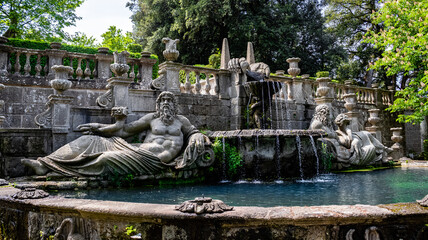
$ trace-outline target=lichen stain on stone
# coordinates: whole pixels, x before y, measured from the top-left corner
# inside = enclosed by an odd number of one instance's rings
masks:
[[[379,207],[385,208],[397,214],[424,214],[428,213],[428,207],[423,207],[416,203],[395,203],[397,204],[379,205]]]

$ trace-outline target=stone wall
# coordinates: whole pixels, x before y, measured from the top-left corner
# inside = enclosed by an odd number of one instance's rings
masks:
[[[231,211],[218,214],[206,214],[182,213],[175,210],[173,205],[88,200],[84,199],[70,199],[50,197],[43,199],[21,201],[13,200],[10,196],[19,190],[7,187],[0,190],[0,239],[47,239],[58,231],[65,239],[69,236],[70,224],[74,224],[74,233],[75,237],[79,236],[83,239],[130,239],[126,233],[127,229],[135,229],[130,235],[142,234],[140,239],[291,239],[313,239],[328,240],[351,239],[415,239],[420,240],[428,238],[426,223],[428,219],[428,210],[415,203],[403,203],[374,206],[366,205],[321,206],[303,207],[236,207]],[[68,221],[64,228],[57,230],[64,220]]]
[[[52,152],[52,134],[51,130],[45,129],[0,129],[0,178],[22,176],[26,174],[26,170],[19,160],[22,158],[35,158],[46,155]]]

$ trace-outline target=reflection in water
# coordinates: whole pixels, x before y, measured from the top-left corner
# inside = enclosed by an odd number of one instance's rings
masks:
[[[428,169],[402,169],[398,168],[379,171],[336,174],[322,174],[313,179],[292,182],[264,183],[241,182],[212,185],[194,185],[162,187],[123,189],[101,189],[76,192],[72,191],[60,192],[50,194],[73,198],[78,198],[135,202],[171,204],[176,204],[202,195],[222,200],[230,206],[261,206],[265,207],[276,206],[299,206],[347,204],[383,204],[401,202],[413,202],[417,199],[422,199],[428,192]]]

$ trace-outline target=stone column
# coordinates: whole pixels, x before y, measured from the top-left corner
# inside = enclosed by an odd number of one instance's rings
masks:
[[[151,53],[149,52],[142,52],[141,55],[139,69],[140,77],[139,81],[140,87],[140,89],[150,89],[150,85],[152,81],[153,69],[153,67],[157,60],[155,59],[151,59],[150,57]]]
[[[351,81],[344,81],[347,86],[347,93],[343,95],[345,102],[345,108],[349,111],[345,114],[350,118],[350,129],[354,132],[360,131],[361,130],[359,126],[358,118],[359,114],[357,111],[354,111],[355,106],[356,108],[357,101],[354,87],[352,86],[351,85]]]
[[[399,143],[401,142],[403,138],[401,135],[402,128],[400,127],[396,128],[391,128],[392,134],[391,139],[394,143],[391,148],[393,149],[393,152],[391,154],[392,160],[397,160],[403,157],[404,155],[404,153],[402,145]]]
[[[64,50],[59,50],[61,47],[61,43],[54,42],[50,44],[50,47],[53,49],[46,49],[45,52],[47,54],[48,58],[48,68],[46,69],[51,69],[53,66],[58,65],[62,65],[63,63],[63,59],[65,55],[67,52]],[[55,73],[51,71],[49,71],[48,76],[47,74],[48,79],[54,79]]]
[[[230,71],[226,70],[220,70],[219,74],[218,72],[219,82],[219,98],[222,99],[228,99],[230,98],[231,88],[234,87],[233,81],[231,75],[232,75]]]
[[[105,80],[111,77],[110,65],[112,61],[112,56],[108,54],[109,49],[104,47],[100,47],[102,48],[98,48],[98,52],[96,55],[97,63],[97,67],[98,79]]]
[[[159,65],[159,77],[153,80],[151,84],[151,87],[162,91],[170,91],[175,93],[179,93],[180,92],[179,71],[183,68],[183,64],[177,63],[171,61],[167,61]]]
[[[8,39],[0,36],[0,79],[6,76],[7,76],[8,72],[7,68],[8,66],[9,60],[8,56],[9,48],[11,48],[7,45],[4,44],[8,42]]]
[[[298,78],[293,78],[292,83],[293,97],[295,101],[296,104],[305,104],[305,100],[303,88],[303,80]]]
[[[44,128],[51,128],[53,136],[53,150],[55,150],[67,143],[67,135],[70,130],[70,114],[71,104],[74,98],[73,97],[64,95],[63,92],[70,88],[72,84],[68,79],[68,75],[74,70],[69,66],[57,65],[52,66],[52,71],[54,74],[54,79],[50,81],[51,86],[54,90],[54,94],[51,94],[48,98],[49,100],[47,104],[48,109],[35,117],[35,122],[39,127]]]
[[[368,121],[371,125],[371,126],[366,128],[366,130],[372,134],[374,136],[380,141],[382,142],[382,135],[380,129],[380,127],[376,125],[382,120],[379,117],[379,115],[380,109],[370,109],[369,111],[368,109],[369,115]]]

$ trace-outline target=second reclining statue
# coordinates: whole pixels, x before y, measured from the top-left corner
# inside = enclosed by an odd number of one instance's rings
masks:
[[[88,123],[77,127],[85,135],[65,145],[46,157],[41,157],[36,160],[30,159],[21,159],[22,163],[32,168],[40,176],[52,171],[68,176],[98,176],[110,173],[125,174],[131,173],[135,175],[150,175],[158,173],[170,165],[179,168],[184,168],[196,162],[199,166],[206,166],[212,164],[214,157],[211,149],[205,147],[211,144],[209,139],[195,128],[186,117],[177,114],[177,105],[175,96],[169,92],[162,92],[156,100],[156,112],[147,114],[138,120],[130,123],[125,123],[126,117],[118,118],[115,124]],[[144,141],[136,146],[125,141],[124,138],[143,132],[148,131]],[[206,153],[210,153],[210,157],[205,158]],[[181,157],[180,154],[184,148],[184,152]]]

